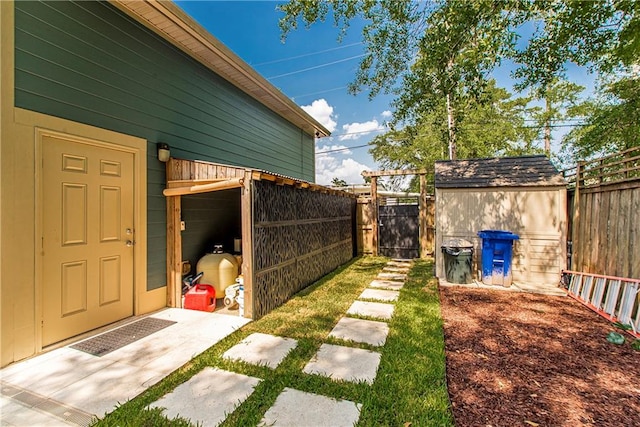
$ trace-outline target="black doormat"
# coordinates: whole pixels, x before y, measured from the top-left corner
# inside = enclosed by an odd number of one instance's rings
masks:
[[[78,343],[69,347],[71,348],[85,352],[92,355],[100,357],[154,333],[176,323],[175,321],[147,317],[114,330]]]

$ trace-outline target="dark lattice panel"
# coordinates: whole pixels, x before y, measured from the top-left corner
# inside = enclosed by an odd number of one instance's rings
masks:
[[[284,303],[294,294],[352,258],[353,253],[352,238],[353,211],[354,199],[333,194],[328,194],[287,186],[279,186],[267,181],[254,181],[254,265],[255,277],[253,285],[254,318],[258,318]]]

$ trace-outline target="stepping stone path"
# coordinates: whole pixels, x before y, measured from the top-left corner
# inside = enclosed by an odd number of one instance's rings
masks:
[[[374,280],[369,284],[369,288],[388,289],[395,290],[399,290],[404,286],[404,282],[393,281],[387,280]]]
[[[253,392],[254,388],[259,384],[260,379],[215,368],[208,367],[157,401],[150,405],[150,408],[164,408],[163,415],[170,419],[178,417],[189,419],[193,424],[198,423],[204,427],[217,426],[225,420],[227,415],[231,412]]]
[[[303,373],[324,376],[336,381],[362,382],[368,384],[374,384],[381,357],[381,352],[350,347],[348,342],[363,343],[378,347],[384,346],[390,329],[385,321],[392,318],[397,299],[412,265],[411,261],[394,259],[387,264],[347,311],[347,317],[341,318],[330,333],[329,337],[345,341],[344,345],[323,344],[303,369]],[[169,418],[182,417],[205,426],[216,426],[223,422],[231,412],[252,394],[260,379],[215,368],[206,368],[150,406],[163,408],[163,414]],[[267,412],[258,426],[352,426],[358,422],[362,404],[345,400],[339,400],[290,388],[285,388]],[[223,358],[229,360],[238,360],[275,369],[297,345],[297,340],[255,332],[225,352]],[[377,320],[366,320],[357,317],[366,317]]]
[[[388,323],[384,322],[375,321],[344,317],[338,322],[329,335],[330,337],[362,343],[366,343],[375,346],[383,346],[389,331]]]
[[[358,422],[361,405],[350,401],[334,399],[289,388],[285,388],[274,404],[265,414],[259,425],[260,427],[275,426],[297,427],[302,426],[322,426],[351,427]]]
[[[363,381],[372,384],[375,378],[377,369],[380,362],[380,353],[362,349],[328,344],[322,344],[320,348],[316,354],[302,371],[309,374],[318,374],[329,377],[334,380],[341,380],[355,382]]]
[[[388,302],[397,301],[399,294],[399,292],[394,290],[369,289],[368,289],[365,289],[358,298],[360,299],[364,299],[382,301]]]
[[[262,333],[254,333],[246,338],[223,354],[223,359],[239,360],[258,365],[264,365],[270,368],[275,369],[287,355],[288,353],[296,347],[297,341],[290,338],[284,338]]]

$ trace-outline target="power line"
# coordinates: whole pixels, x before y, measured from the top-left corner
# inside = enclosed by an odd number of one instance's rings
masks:
[[[255,64],[253,64],[254,67],[271,64],[277,63],[300,58],[316,55],[328,52],[342,49],[358,45],[362,45],[362,41],[353,43],[337,47],[327,49],[310,53],[303,54],[295,56],[274,60],[264,62]]]
[[[362,148],[367,147],[370,145],[368,144],[362,144],[364,145],[360,145],[349,147],[345,147],[336,149],[321,151],[316,151],[315,153],[316,155],[323,154],[347,151],[354,149]]]
[[[347,58],[326,63],[311,67],[299,70],[281,74],[279,75],[268,77],[267,80],[270,80],[291,75],[300,73],[320,68],[335,64],[344,62],[363,57],[366,55],[364,54],[357,55]]]
[[[334,91],[344,89],[349,87],[347,86],[340,86],[342,87],[338,87],[321,91],[299,95],[293,96],[291,96],[292,100],[294,98],[301,98],[306,96],[310,96],[320,94]]]

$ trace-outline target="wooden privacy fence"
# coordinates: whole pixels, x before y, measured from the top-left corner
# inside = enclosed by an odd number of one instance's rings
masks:
[[[630,149],[592,161],[579,162],[575,168],[564,171],[569,184],[568,202],[569,232],[572,242],[571,269],[585,273],[595,273],[621,277],[640,278],[640,147],[635,147]]]

